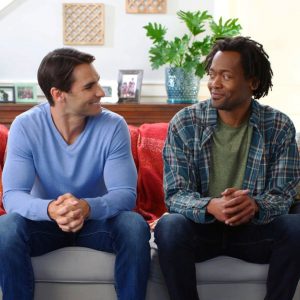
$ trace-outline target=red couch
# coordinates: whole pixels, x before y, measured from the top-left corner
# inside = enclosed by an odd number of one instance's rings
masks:
[[[167,131],[168,123],[157,123],[155,124],[144,124],[140,127],[136,127],[129,125],[131,140],[132,152],[138,172],[137,203],[135,210],[141,214],[145,218],[147,222],[151,223],[162,215],[166,210],[164,202],[164,198],[162,182],[162,175],[163,166],[162,157],[162,150]],[[8,130],[5,126],[0,125],[0,215],[4,214],[5,212],[2,206],[2,190],[1,177],[4,161],[4,156],[7,142]]]

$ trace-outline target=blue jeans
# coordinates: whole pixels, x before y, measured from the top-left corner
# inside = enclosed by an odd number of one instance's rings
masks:
[[[134,212],[122,212],[116,216],[103,221],[91,220],[86,221],[82,229],[77,233],[68,233],[64,232],[57,226],[55,222],[47,221],[32,221],[25,218],[18,214],[14,213],[6,215],[0,217],[0,277],[3,296],[3,300],[29,300],[33,299],[34,291],[34,275],[31,262],[31,257],[38,256],[57,249],[68,246],[81,246],[116,254],[115,271],[115,285],[118,299],[127,300],[141,300],[145,298],[150,262],[150,252],[149,241],[150,237],[149,226],[140,215]]]
[[[201,262],[220,255],[225,255],[260,264],[269,263],[266,300],[292,300],[300,277],[300,214],[282,215],[267,225],[256,225],[250,224],[234,227],[228,226],[218,222],[210,224],[198,224],[179,214],[174,214],[165,215],[158,223],[155,229],[155,242],[157,242],[160,265],[165,278],[171,300],[187,299],[192,300],[199,299],[197,291],[195,262]]]

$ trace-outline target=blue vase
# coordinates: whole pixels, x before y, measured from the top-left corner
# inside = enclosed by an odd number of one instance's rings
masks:
[[[194,103],[198,102],[198,96],[199,90],[200,78],[192,72],[186,72],[183,68],[177,67],[170,67],[165,70],[166,79],[165,82],[168,98],[167,103]]]

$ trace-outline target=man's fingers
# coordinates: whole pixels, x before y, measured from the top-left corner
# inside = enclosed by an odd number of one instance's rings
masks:
[[[66,218],[62,218],[57,222],[59,226],[63,231],[68,232],[76,232],[80,230],[83,226],[84,222],[84,219],[81,217],[77,219],[71,221]]]
[[[237,206],[244,202],[245,203],[247,203],[247,198],[244,197],[246,196],[238,196],[226,201],[224,204],[224,208],[226,208],[224,209]]]
[[[254,212],[255,213],[252,207],[250,205],[249,207],[240,212],[241,213],[236,214],[230,218],[225,221],[225,224],[233,226],[235,226],[249,222],[254,216]]]
[[[235,199],[228,201],[232,203],[226,203],[222,212],[225,214],[229,215],[233,215],[239,213],[239,212],[244,210],[248,205],[249,207],[251,203],[242,200],[238,198],[233,198]]]
[[[224,189],[226,190],[220,194],[223,196],[227,196],[235,192],[236,191],[238,190],[234,188],[226,188],[228,189]]]

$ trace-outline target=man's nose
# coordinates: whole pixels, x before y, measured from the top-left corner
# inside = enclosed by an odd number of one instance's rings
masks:
[[[105,95],[105,93],[100,84],[98,84],[97,92],[97,96],[100,97],[104,97]]]
[[[221,76],[216,75],[213,79],[210,79],[210,85],[213,87],[220,87],[222,85]]]

